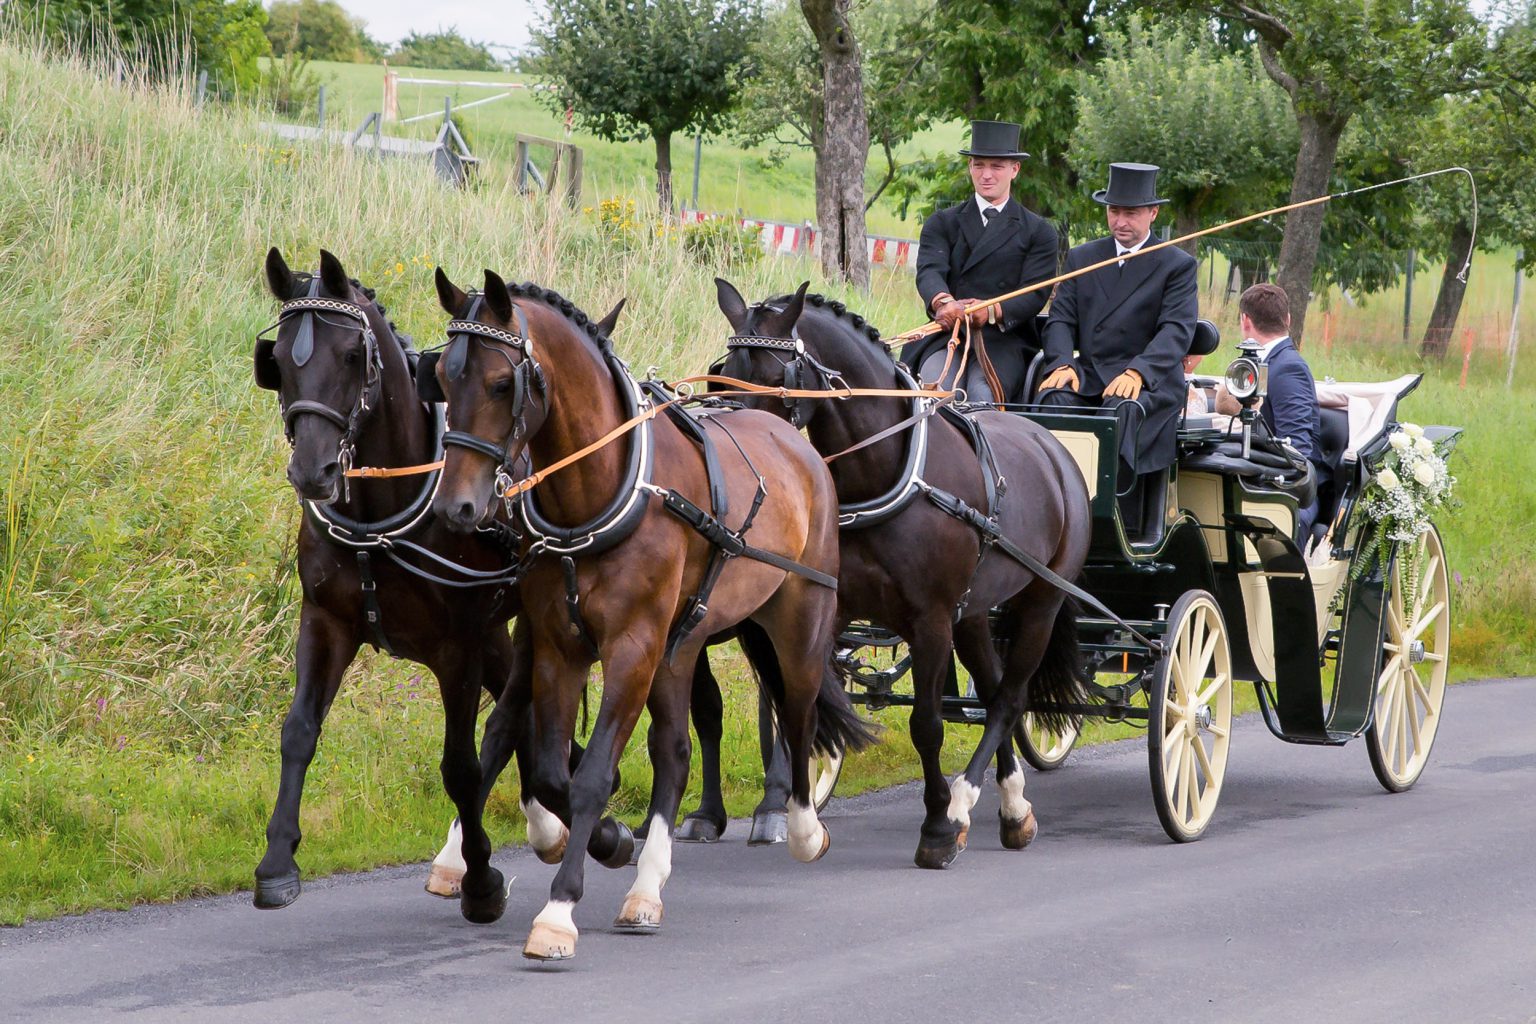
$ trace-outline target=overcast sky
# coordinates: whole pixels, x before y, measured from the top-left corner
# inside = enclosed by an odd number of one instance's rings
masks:
[[[542,5],[538,0],[492,0],[485,2],[461,0],[340,0],[342,8],[365,21],[369,36],[383,42],[394,43],[412,31],[426,33],[454,27],[466,38],[500,47],[522,48],[528,43],[530,27]],[[505,56],[504,50],[496,49],[497,56]]]

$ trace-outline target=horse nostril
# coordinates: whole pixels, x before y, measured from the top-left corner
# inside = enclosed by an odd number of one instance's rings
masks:
[[[321,467],[320,473],[320,479],[327,482],[335,480],[340,475],[340,466],[338,461],[332,461]]]
[[[464,501],[459,504],[456,513],[456,517],[459,521],[464,522],[472,521],[475,517],[475,509],[473,503],[468,501]]]

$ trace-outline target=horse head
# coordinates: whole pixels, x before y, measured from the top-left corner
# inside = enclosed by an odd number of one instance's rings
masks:
[[[254,348],[255,380],[260,387],[278,392],[286,436],[293,450],[286,473],[300,499],[323,502],[335,502],[356,451],[358,435],[371,412],[380,406],[382,367],[375,327],[377,308],[370,298],[352,283],[338,258],[322,249],[317,274],[293,273],[275,247],[268,252],[265,267],[268,287],[282,305],[274,337],[259,337]]]
[[[494,500],[510,486],[512,466],[549,413],[548,387],[543,367],[535,356],[537,333],[543,333],[546,314],[537,304],[514,304],[504,279],[486,269],[483,291],[467,293],[456,286],[439,266],[435,275],[439,301],[452,318],[447,328],[448,342],[439,352],[424,354],[418,368],[418,386],[424,399],[448,402],[449,431],[444,435],[445,463],[433,510],[454,529],[467,532],[494,515]]]

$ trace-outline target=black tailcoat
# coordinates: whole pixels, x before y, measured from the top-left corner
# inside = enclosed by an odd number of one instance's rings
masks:
[[[1042,337],[1045,351],[1043,376],[1064,365],[1076,369],[1083,395],[1100,395],[1109,382],[1128,369],[1136,370],[1144,382],[1139,402],[1147,411],[1134,448],[1123,448],[1122,453],[1138,474],[1170,466],[1176,454],[1176,428],[1187,394],[1181,359],[1188,353],[1198,315],[1197,260],[1178,247],[1169,247],[1059,283]],[[1108,236],[1073,248],[1067,256],[1064,274],[1115,257],[1115,240]]]
[[[1058,237],[1053,225],[1010,198],[991,224],[984,224],[974,196],[960,204],[931,215],[922,226],[916,270],[916,284],[924,305],[924,315],[931,316],[934,296],[946,292],[958,299],[984,300],[1054,276],[1056,266]],[[1035,320],[1049,296],[1046,289],[1003,302],[1000,323],[982,328],[983,341],[1006,393],[1000,399],[1010,398],[1021,385],[1030,360],[1040,347]],[[902,349],[901,360],[916,371],[928,353],[948,342],[948,332],[939,332],[908,344]]]

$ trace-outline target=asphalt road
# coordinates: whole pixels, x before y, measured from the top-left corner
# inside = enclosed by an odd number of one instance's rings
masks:
[[[409,1021],[446,1020],[655,1022],[1024,1020],[1536,1022],[1536,679],[1467,684],[1452,688],[1430,765],[1415,790],[1390,796],[1373,780],[1363,741],[1332,750],[1279,743],[1251,716],[1239,722],[1218,815],[1201,842],[1179,846],[1166,841],[1150,802],[1145,746],[1131,742],[1077,752],[1061,772],[1028,776],[1042,835],[1026,852],[1002,851],[995,835],[996,787],[984,791],[968,851],[945,873],[911,866],[921,802],[913,786],[833,803],[825,816],[834,840],[827,858],[810,866],[794,863],[785,848],[747,849],[741,822],[716,847],[677,846],[663,930],[652,936],[621,935],[608,927],[634,874],[589,866],[578,959],[563,965],[530,964],[518,954],[553,872],[524,849],[502,850],[495,862],[516,880],[507,917],[493,926],[469,926],[453,905],[423,894],[424,866],[309,882],[299,902],[278,913],[252,910],[248,894],[0,930],[0,1021]]]

